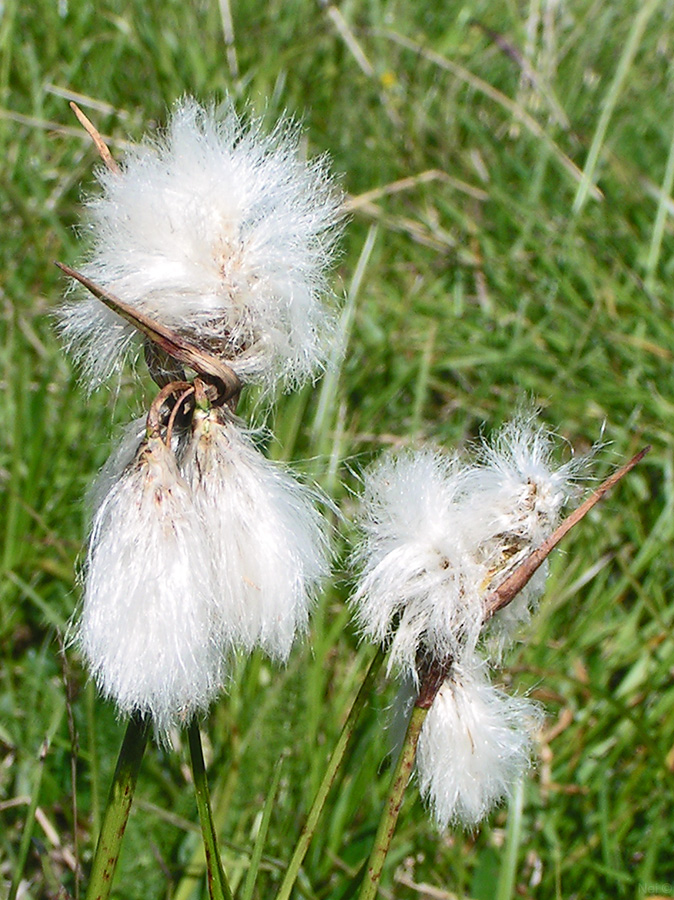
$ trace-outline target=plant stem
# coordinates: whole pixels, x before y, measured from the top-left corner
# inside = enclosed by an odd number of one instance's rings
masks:
[[[130,719],[120,751],[102,823],[85,900],[104,900],[109,896],[140,768],[149,733],[149,722],[135,713]]]
[[[216,832],[212,812],[199,726],[197,720],[193,719],[188,730],[188,736],[192,768],[198,809],[204,844],[209,892],[210,900],[232,900],[232,894],[224,870],[218,848]]]
[[[375,900],[385,859],[389,850],[403,798],[413,768],[418,740],[428,709],[415,704],[392,779],[386,804],[379,825],[359,895],[359,900]]]
[[[383,649],[379,648],[371,663],[343,727],[340,736],[329,760],[328,765],[309,812],[307,820],[299,839],[275,900],[288,900],[309,846],[315,832],[318,821],[329,792],[333,784],[354,733],[356,722],[370,694],[376,677],[385,657]]]

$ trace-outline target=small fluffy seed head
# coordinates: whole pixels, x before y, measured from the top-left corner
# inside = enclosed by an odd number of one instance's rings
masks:
[[[486,571],[471,553],[463,538],[466,533],[464,499],[467,474],[456,459],[449,459],[428,450],[385,458],[365,474],[362,522],[365,540],[354,556],[362,568],[362,578],[352,602],[363,634],[380,643],[391,642],[389,664],[415,675],[417,653],[421,648],[439,658],[457,653],[459,648],[476,640],[482,622],[482,600],[479,587]]]
[[[478,453],[478,465],[474,467],[472,491],[480,499],[481,515],[480,527],[487,533],[491,530],[494,534],[531,547],[540,544],[558,524],[563,505],[577,493],[577,482],[587,464],[587,457],[574,458],[564,464],[556,464],[554,457],[557,442],[554,435],[537,421],[534,413],[519,415],[496,433],[492,440],[483,442]]]
[[[553,459],[554,437],[536,422],[533,414],[520,415],[498,432],[490,443],[484,442],[473,459],[464,460],[427,451],[389,456],[371,468],[364,477],[362,525],[365,539],[353,555],[363,574],[352,601],[361,633],[390,648],[389,665],[415,676],[418,653],[437,659],[456,658],[475,646],[483,627],[484,599],[551,533],[559,522],[562,506],[576,492],[576,482],[587,462],[585,458],[557,466]],[[489,622],[489,652],[498,659],[519,625],[527,621],[544,588],[547,570],[544,564],[514,601]]]
[[[187,98],[176,105],[165,133],[134,148],[123,161],[120,175],[101,168],[97,173],[103,194],[89,202],[92,251],[82,273],[130,305],[226,361],[243,380],[273,385],[280,379],[291,385],[313,375],[325,360],[334,318],[322,298],[327,292],[325,272],[334,255],[342,198],[329,178],[324,158],[308,162],[301,158],[299,129],[290,119],[282,119],[269,134],[256,119],[244,123],[228,100],[220,116]],[[118,368],[134,336],[133,328],[92,297],[67,303],[60,312],[60,329],[69,350],[82,365],[85,378],[93,388]]]
[[[285,471],[262,456],[238,425],[221,410],[202,412],[195,412],[194,433],[181,464],[183,472],[193,491],[194,503],[205,530],[208,551],[214,561],[217,604],[217,619],[222,641],[247,650],[260,646],[272,657],[285,661],[296,636],[307,629],[309,613],[318,584],[328,570],[324,522],[312,503],[310,493]]]
[[[475,511],[473,526],[480,535],[477,553],[479,560],[488,570],[488,589],[495,588],[537,547],[551,534],[560,522],[563,506],[578,493],[578,483],[588,465],[588,457],[576,457],[563,464],[556,463],[554,456],[557,442],[554,435],[536,420],[534,412],[520,414],[496,433],[492,440],[483,442],[478,454],[478,465],[473,467],[469,492],[474,501]],[[490,632],[498,638],[493,649],[498,654],[520,625],[526,623],[544,590],[548,567],[545,563],[513,602],[498,613],[490,623]]]
[[[511,789],[529,767],[532,735],[541,724],[542,712],[536,704],[524,698],[513,698],[494,687],[490,682],[484,664],[475,658],[465,657],[441,688],[425,720],[418,744],[416,761],[420,790],[439,828],[445,829],[450,825],[459,824],[473,829],[496,805],[507,797]]]
[[[206,552],[206,536],[194,508],[188,486],[179,474],[173,454],[155,437],[142,444],[135,459],[111,487],[95,513],[86,562],[83,607],[78,627],[78,642],[102,695],[113,700],[122,715],[138,712],[151,719],[161,740],[166,738],[170,728],[187,724],[193,715],[205,711],[221,687],[224,676],[224,654],[212,627],[213,613],[211,561]]]

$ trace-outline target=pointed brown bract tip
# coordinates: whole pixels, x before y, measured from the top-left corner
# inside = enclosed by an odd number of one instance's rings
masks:
[[[527,584],[541,565],[569,531],[576,526],[599,501],[650,452],[651,446],[647,445],[626,463],[610,475],[588,498],[567,517],[551,535],[518,566],[504,582],[485,599],[485,621],[510,603]]]
[[[188,341],[177,332],[161,324],[123,301],[68,265],[55,261],[56,266],[66,274],[79,282],[94,296],[160,348],[171,358],[189,367],[217,387],[217,397],[212,401],[219,405],[223,403],[235,404],[244,385],[230,366]]]
[[[80,123],[90,136],[102,160],[107,168],[112,172],[117,175],[121,174],[121,170],[112,156],[108,147],[99,132],[93,124],[74,101],[70,101],[69,105]]]

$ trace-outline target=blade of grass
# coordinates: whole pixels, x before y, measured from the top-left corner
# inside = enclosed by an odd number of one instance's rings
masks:
[[[192,769],[198,809],[204,845],[210,900],[232,900],[232,895],[225,874],[218,847],[217,836],[213,818],[198,721],[193,719],[188,729],[188,736]]]
[[[654,287],[654,278],[660,254],[669,205],[674,184],[674,126],[661,190],[659,196],[657,211],[646,264],[646,289],[652,291]]]
[[[282,757],[277,764],[275,772],[267,794],[260,825],[255,841],[243,890],[240,900],[252,900],[254,890],[265,845],[272,813],[280,781],[283,762]]]
[[[8,894],[6,900],[16,900],[19,886],[22,878],[31,844],[35,822],[46,758],[52,739],[58,728],[65,709],[65,702],[54,711],[48,732],[42,744],[38,758],[37,765],[34,771],[30,802],[25,821],[20,843],[17,862]]]
[[[572,210],[575,215],[581,211],[591,190],[594,186],[593,182],[597,164],[606,136],[609,124],[648,21],[660,4],[660,0],[652,0],[644,4],[635,17],[630,32],[602,106],[602,111],[595,130],[586,162],[573,204]]]
[[[316,412],[311,431],[312,438],[317,446],[326,439],[328,418],[334,406],[344,355],[348,346],[355,314],[355,306],[365,272],[376,240],[378,229],[376,225],[372,225],[369,229],[359,257],[349,290],[346,303],[341,314],[320,392]]]
[[[94,833],[99,833],[100,827],[99,761],[98,746],[95,737],[97,732],[96,727],[95,692],[94,682],[89,680],[85,688],[85,709],[88,740],[88,750],[90,774],[91,806],[91,817]]]
[[[522,825],[524,785],[521,779],[514,788],[510,801],[506,831],[506,837],[505,850],[499,872],[497,888],[494,900],[510,900],[514,895],[515,882],[517,871],[517,860],[522,837]]]
[[[343,760],[354,733],[356,722],[371,693],[377,675],[384,659],[384,651],[379,648],[371,663],[349,713],[309,812],[306,823],[296,846],[275,900],[288,900],[314,833],[327,798]]]
[[[437,326],[434,322],[429,329],[428,336],[424,346],[419,366],[418,376],[415,385],[410,432],[416,436],[420,433],[422,425],[422,415],[428,391],[432,361],[437,333]]]

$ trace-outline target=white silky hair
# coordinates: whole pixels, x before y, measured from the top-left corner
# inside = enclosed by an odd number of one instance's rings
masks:
[[[519,540],[530,545],[539,544],[548,536],[557,524],[564,504],[577,493],[577,483],[588,463],[588,457],[575,457],[563,464],[556,464],[554,456],[558,441],[553,433],[537,421],[535,411],[523,411],[497,431],[490,441],[483,441],[478,451],[478,464],[473,469],[471,492],[480,497],[481,520],[479,527],[494,533]]]
[[[283,118],[269,134],[255,118],[244,123],[228,99],[220,116],[187,97],[175,106],[165,133],[132,149],[122,162],[120,175],[101,167],[96,173],[103,194],[89,201],[91,253],[82,273],[127,303],[227,361],[243,380],[260,382],[270,389],[279,379],[292,386],[313,375],[326,359],[335,318],[322,298],[328,293],[325,272],[334,255],[341,214],[341,193],[333,186],[324,157],[307,162],[301,158],[301,131],[290,118]],[[119,367],[134,337],[133,328],[95,298],[68,301],[60,310],[60,331],[70,352],[82,365],[84,378],[93,389]]]
[[[362,568],[362,577],[352,601],[359,628],[364,635],[379,643],[390,642],[389,669],[396,668],[416,677],[416,657],[420,648],[439,658],[454,655],[465,645],[474,645],[482,623],[482,600],[479,587],[486,571],[464,540],[466,534],[464,504],[467,473],[458,460],[426,450],[384,458],[365,474],[361,524],[366,537],[355,553],[355,560]]]
[[[127,467],[132,463],[146,439],[147,433],[147,414],[127,423],[122,432],[121,438],[117,443],[86,493],[85,504],[91,520],[98,508]],[[185,438],[181,433],[174,429],[171,445],[174,455],[179,452],[181,441]]]
[[[563,505],[577,492],[577,483],[587,465],[587,456],[558,465],[554,460],[555,436],[537,421],[534,410],[519,414],[467,459],[426,450],[386,456],[365,472],[361,519],[364,538],[354,553],[355,564],[361,568],[361,578],[351,601],[361,634],[390,647],[388,666],[415,676],[418,651],[438,659],[456,657],[475,646],[483,628],[484,600],[557,526]],[[498,662],[520,627],[528,621],[544,589],[548,568],[545,563],[517,597],[491,620],[485,632],[487,652]]]
[[[203,526],[193,504],[190,490],[179,472],[173,455],[159,438],[149,438],[110,489],[95,513],[88,549],[84,585],[84,601],[78,628],[78,642],[101,694],[115,702],[121,715],[137,712],[151,719],[160,740],[168,741],[168,732],[174,727],[188,724],[193,715],[205,711],[221,687],[225,676],[225,652],[213,627],[214,610],[212,565]]]
[[[429,806],[434,820],[441,830],[459,823],[470,830],[484,819],[493,807],[506,798],[515,784],[530,767],[532,736],[542,723],[542,710],[534,702],[522,697],[511,697],[491,684],[484,662],[475,657],[468,656],[458,663],[439,691],[424,722],[417,747],[416,765],[420,791]]]
[[[578,484],[588,467],[590,456],[574,457],[562,464],[555,462],[555,451],[559,442],[553,433],[538,422],[535,410],[523,410],[487,441],[483,441],[478,452],[477,464],[472,467],[468,490],[474,506],[474,514],[470,519],[472,526],[481,536],[478,542],[478,556],[489,572],[489,590],[494,589],[536,548],[551,534],[559,523],[564,505],[578,493]],[[489,626],[492,653],[498,660],[520,627],[528,622],[544,591],[548,569],[547,561],[515,599],[492,619]]]
[[[222,641],[249,651],[259,645],[274,659],[286,661],[296,635],[306,631],[310,609],[319,583],[328,571],[325,524],[313,503],[311,493],[286,471],[263,456],[237,422],[219,410],[204,412],[197,410],[194,419],[194,433],[181,462],[182,470],[192,489],[194,506],[200,517],[209,552],[214,562],[218,628]]]
[[[87,490],[85,505],[91,519],[113,487],[119,480],[123,472],[135,459],[145,439],[147,430],[146,423],[147,417],[143,416],[134,420],[124,428],[121,439],[114,448],[93,482]]]

